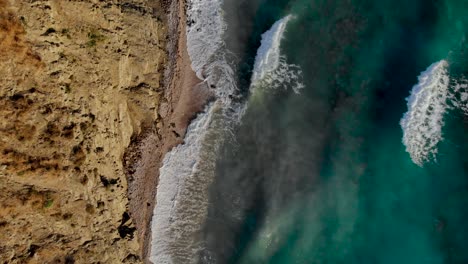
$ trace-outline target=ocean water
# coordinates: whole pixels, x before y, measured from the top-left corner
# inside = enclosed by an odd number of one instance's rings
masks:
[[[318,264],[365,263],[468,263],[468,131],[468,2],[463,0],[413,1],[391,0],[188,0],[188,48],[193,70],[215,91],[217,98],[191,123],[184,143],[167,154],[162,168],[152,226],[153,234],[151,256],[152,263],[313,263]]]

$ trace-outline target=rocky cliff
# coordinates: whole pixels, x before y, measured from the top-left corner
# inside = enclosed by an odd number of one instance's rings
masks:
[[[167,56],[165,50],[167,30],[164,25],[163,11],[156,1],[142,0],[117,0],[113,1],[83,0],[0,0],[0,263],[140,263],[142,251],[134,223],[129,213],[127,193],[128,185],[122,160],[128,145],[148,127],[153,127],[158,119],[158,106],[163,94],[163,74]]]

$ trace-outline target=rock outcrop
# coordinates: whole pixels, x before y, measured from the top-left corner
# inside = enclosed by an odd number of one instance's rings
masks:
[[[164,66],[166,62],[166,31],[163,12],[156,1],[144,0],[121,0],[117,1],[79,0],[66,1],[58,0],[0,0],[0,263],[140,263],[142,249],[137,237],[136,227],[129,213],[127,193],[128,186],[122,160],[127,147],[144,129],[157,125],[159,102],[163,94]]]

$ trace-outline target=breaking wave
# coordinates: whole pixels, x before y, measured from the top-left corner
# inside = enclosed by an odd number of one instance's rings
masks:
[[[252,87],[260,87],[270,89],[286,88],[291,87],[295,93],[298,93],[304,86],[302,82],[302,71],[298,65],[288,64],[285,56],[281,55],[280,46],[288,23],[293,17],[289,15],[273,24],[271,28],[263,34],[260,48],[258,49],[253,71],[251,83]]]
[[[221,0],[192,0],[187,2],[188,7],[187,12],[187,49],[192,62],[192,68],[200,79],[207,83],[211,88],[215,89],[218,99],[222,100],[226,107],[232,104],[231,97],[238,92],[237,85],[235,79],[235,72],[232,65],[228,63],[226,46],[224,40],[224,34],[227,26],[224,20]]]
[[[231,99],[236,98],[237,88],[235,78],[235,71],[226,58],[225,46],[223,36],[226,26],[223,18],[220,0],[192,0],[187,2],[187,48],[192,64],[192,68],[200,79],[213,90],[216,96],[216,100],[207,106],[204,111],[189,126],[183,144],[176,147],[165,156],[161,170],[152,222],[152,238],[150,260],[154,263],[200,263],[199,252],[204,248],[201,233],[202,224],[206,219],[208,207],[208,189],[214,177],[214,168],[218,149],[221,145],[226,133],[229,132],[230,123],[239,118],[241,107]]]
[[[214,160],[220,143],[216,141],[221,138],[222,124],[220,116],[221,105],[216,102],[206,107],[207,111],[196,118],[189,127],[184,144],[178,146],[165,156],[160,172],[160,181],[158,187],[152,226],[152,248],[150,260],[154,263],[198,263],[198,252],[204,248],[199,232],[207,214],[208,200],[208,190],[214,175]]]
[[[194,201],[196,203],[190,204],[183,205],[184,208],[194,206],[189,212],[193,213],[193,211],[203,206],[203,190],[197,190],[198,192],[188,193],[187,189],[190,177],[194,177],[198,169],[200,160],[198,158],[202,152],[204,135],[210,126],[209,122],[213,115],[212,106],[208,106],[209,111],[204,114],[198,116],[189,126],[187,135],[185,139],[185,143],[176,147],[166,155],[163,161],[163,165],[160,170],[160,176],[156,199],[157,203],[154,212],[152,227],[153,236],[152,243],[151,260],[155,263],[193,263],[191,258],[195,255],[193,246],[194,240],[183,226],[191,226],[197,223],[201,219],[196,219],[198,214],[188,217],[182,217],[185,213],[181,208],[181,203]],[[193,196],[198,194],[198,198]],[[202,202],[197,205],[196,202]]]
[[[437,150],[436,146],[442,137],[443,116],[446,110],[447,104],[446,105],[449,83],[449,78],[447,70],[448,65],[447,61],[443,60],[432,65],[418,77],[419,83],[413,87],[411,94],[407,99],[408,112],[404,114],[403,118],[400,123],[404,133],[403,138],[403,142],[414,163],[421,166],[431,157],[435,157]]]
[[[432,159],[436,160],[436,156],[438,151],[437,146],[439,142],[443,139],[442,129],[444,124],[444,115],[448,109],[460,109],[468,113],[467,104],[468,100],[467,85],[466,81],[459,82],[455,80],[451,80],[448,71],[449,63],[444,59],[429,66],[418,78],[418,84],[413,87],[411,94],[407,99],[407,103],[408,110],[404,115],[400,122],[403,132],[403,143],[413,162],[420,166]]]
[[[176,147],[166,155],[161,168],[155,207],[152,222],[152,238],[150,260],[158,264],[211,262],[209,253],[200,254],[205,247],[202,235],[203,223],[206,219],[208,211],[208,189],[214,179],[216,157],[223,142],[230,133],[232,128],[241,118],[245,109],[245,104],[236,99],[238,91],[234,66],[230,62],[223,37],[226,27],[223,16],[221,0],[192,0],[187,2],[187,49],[192,62],[192,68],[196,73],[216,94],[216,100],[206,106],[205,110],[190,124],[183,144]],[[265,33],[262,38],[262,46],[257,57],[253,79],[256,84],[267,84],[274,87],[278,83],[287,81],[297,83],[295,90],[301,89],[299,83],[300,69],[296,66],[287,64],[285,58],[279,55],[279,45],[289,16],[275,23],[272,29]]]

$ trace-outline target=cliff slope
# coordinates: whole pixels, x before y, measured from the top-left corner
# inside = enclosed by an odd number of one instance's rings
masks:
[[[122,161],[125,150],[130,143],[145,127],[152,126],[158,118],[158,104],[163,92],[162,86],[163,70],[166,61],[165,46],[166,30],[162,20],[161,10],[155,1],[139,0],[116,1],[80,0],[67,1],[57,0],[0,0],[0,263],[140,263],[141,250],[133,224],[128,212],[127,182]]]

